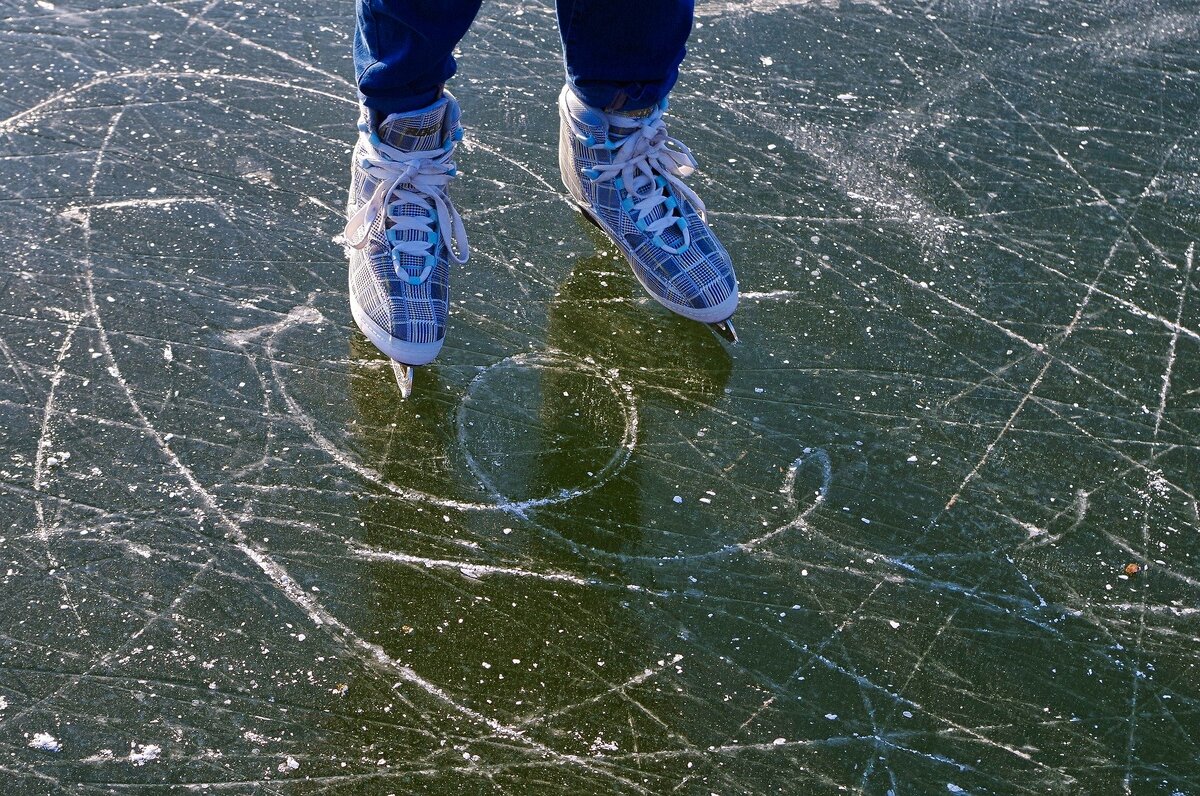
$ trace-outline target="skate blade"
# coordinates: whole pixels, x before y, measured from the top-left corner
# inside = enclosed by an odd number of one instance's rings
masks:
[[[411,396],[413,388],[414,374],[414,370],[413,366],[408,365],[394,361],[391,364],[402,398],[406,399]]]
[[[589,209],[581,205],[576,205],[577,208],[586,220],[602,231],[603,231],[603,228]]]
[[[708,324],[710,328],[720,336],[732,344],[736,344],[740,343],[740,339],[733,324],[731,319],[726,319],[725,321]]]

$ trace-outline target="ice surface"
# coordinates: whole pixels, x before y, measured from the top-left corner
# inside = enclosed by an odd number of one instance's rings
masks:
[[[457,270],[450,342],[402,403],[388,365],[351,326],[339,234],[354,125],[349,4],[178,1],[15,3],[0,4],[0,226],[4,289],[0,299],[0,768],[6,794],[161,793],[166,782],[209,793],[335,794],[1198,793],[1200,303],[1194,263],[1200,228],[1200,13],[1185,1],[702,2],[669,126],[702,160],[695,183],[739,268],[738,349],[644,299],[621,257],[567,206],[555,167],[558,35],[549,3],[489,2],[463,45],[455,85],[467,129],[454,196],[471,233],[472,263]]]

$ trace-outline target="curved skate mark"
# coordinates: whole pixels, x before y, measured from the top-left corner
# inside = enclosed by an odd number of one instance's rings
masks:
[[[317,295],[311,294],[305,304],[296,306],[279,321],[250,329],[226,334],[226,338],[240,346],[260,339],[280,393],[292,416],[318,447],[345,469],[405,500],[465,511],[503,511],[517,516],[548,538],[554,538],[576,553],[623,562],[695,561],[751,552],[790,529],[804,526],[808,518],[826,499],[832,482],[832,464],[825,450],[813,448],[790,464],[779,491],[784,495],[787,507],[796,513],[790,520],[767,533],[744,542],[727,544],[706,551],[672,556],[623,554],[580,544],[530,516],[530,510],[562,504],[598,490],[625,468],[638,442],[639,416],[631,385],[620,381],[616,371],[606,370],[593,361],[576,359],[556,350],[518,353],[482,369],[471,381],[456,413],[457,436],[469,468],[492,502],[461,501],[398,485],[343,451],[321,432],[312,418],[288,391],[286,378],[276,352],[277,337],[290,327],[330,322],[312,303]],[[542,497],[513,501],[503,496],[466,447],[463,411],[473,395],[494,369],[511,365],[535,367],[569,367],[578,369],[606,383],[625,411],[625,426],[622,441],[605,465],[589,484]],[[821,483],[812,502],[801,508],[794,493],[799,470],[810,461],[820,466]],[[468,577],[473,572],[486,573],[484,566],[447,561],[436,565],[460,570]],[[389,554],[361,548],[358,554],[388,559]],[[425,563],[400,554],[395,563]],[[634,583],[625,587],[634,591],[643,590]],[[540,575],[513,571],[506,574]],[[593,583],[580,577],[580,584]]]
[[[319,448],[339,464],[364,479],[406,500],[464,511],[505,511],[527,520],[527,510],[564,503],[595,491],[603,486],[626,465],[637,442],[638,415],[631,387],[619,381],[614,373],[602,369],[590,362],[570,358],[558,352],[518,354],[500,361],[486,368],[471,381],[467,395],[490,370],[510,363],[523,364],[541,359],[578,368],[605,381],[626,411],[626,426],[621,444],[602,470],[589,484],[546,496],[518,501],[509,501],[497,492],[470,455],[465,452],[472,471],[494,500],[488,503],[452,499],[396,484],[372,468],[357,461],[339,448],[317,428],[316,424],[289,392],[276,355],[276,338],[284,330],[297,325],[325,323],[329,320],[312,305],[313,293],[306,304],[295,307],[285,317],[274,323],[226,335],[227,339],[241,345],[260,337],[281,395],[295,420]],[[459,420],[459,440],[463,437],[460,411]]]
[[[295,325],[313,325],[330,322],[312,303],[317,294],[311,294],[305,304],[294,307],[287,315],[273,323],[226,334],[227,339],[241,346],[260,339],[280,394],[291,415],[319,449],[344,468],[404,500],[464,511],[503,511],[518,517],[547,538],[555,539],[576,554],[622,562],[691,562],[753,552],[790,529],[806,526],[807,518],[826,500],[832,481],[832,464],[826,450],[813,448],[790,464],[779,491],[785,496],[786,506],[796,513],[791,519],[767,533],[744,542],[731,543],[700,552],[677,555],[633,555],[582,545],[530,516],[530,510],[562,504],[596,491],[625,468],[638,442],[639,416],[631,385],[620,381],[615,371],[606,370],[590,360],[579,360],[557,350],[518,353],[482,369],[471,381],[456,414],[458,439],[469,468],[492,502],[461,501],[396,484],[372,468],[354,459],[325,436],[290,392],[275,349],[279,335]],[[622,441],[610,459],[590,483],[552,495],[518,501],[508,500],[497,488],[465,446],[463,410],[473,394],[494,369],[514,364],[519,366],[576,368],[604,382],[613,392],[625,411],[626,425]],[[812,501],[802,508],[794,493],[799,472],[810,461],[820,467],[821,483]],[[468,577],[475,577],[475,573],[489,574],[485,565],[445,561],[434,565],[458,570]],[[391,554],[362,547],[356,552],[361,556],[387,560]],[[394,563],[425,563],[425,561],[397,553]],[[543,577],[537,574],[514,570],[504,574]],[[572,579],[577,576],[548,575],[546,579]],[[580,585],[595,585],[594,581],[578,578]],[[645,590],[631,583],[624,588],[634,591]]]
[[[814,449],[807,455],[807,459],[803,456],[796,459],[789,467],[779,491],[784,496],[789,508],[797,511],[794,519],[765,534],[738,545],[739,549],[749,552],[791,529],[804,526],[809,515],[819,507],[827,498],[832,481],[832,467],[828,454],[822,449]],[[822,482],[811,503],[800,511],[795,492],[797,476],[801,468],[807,461],[816,461],[821,467]]]
[[[514,355],[483,369],[469,384],[455,414],[457,438],[469,469],[495,502],[523,519],[528,519],[525,509],[564,502],[593,491],[608,481],[626,465],[636,445],[639,422],[637,409],[630,385],[618,381],[617,371],[605,371],[589,358],[581,360],[573,358],[560,351],[554,349],[543,352],[529,352]],[[624,411],[625,425],[621,442],[613,454],[588,485],[562,490],[556,495],[516,502],[510,500],[499,491],[471,453],[467,442],[465,413],[477,390],[494,370],[509,365],[521,367],[576,369],[593,376],[609,387]]]

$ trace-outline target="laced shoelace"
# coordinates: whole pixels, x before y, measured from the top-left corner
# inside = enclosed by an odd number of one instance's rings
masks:
[[[613,135],[604,143],[598,144],[591,135],[578,137],[584,145],[595,150],[607,150],[613,153],[611,161],[582,171],[585,176],[594,182],[612,181],[618,190],[624,189],[628,195],[622,199],[622,208],[633,214],[638,229],[651,236],[655,245],[673,254],[683,254],[690,246],[690,233],[676,196],[686,199],[704,219],[706,209],[699,196],[682,181],[696,171],[697,163],[689,148],[676,139],[668,137],[660,108],[644,119],[628,118],[628,126],[636,126],[633,132],[618,137]],[[662,233],[673,226],[677,227],[683,240],[680,246],[672,247],[663,240]],[[663,216],[652,221],[646,220],[659,205],[665,205]]]
[[[451,260],[460,264],[468,262],[469,250],[465,229],[460,215],[450,200],[445,188],[457,173],[451,157],[454,143],[461,138],[461,131],[456,131],[453,141],[440,149],[408,152],[389,145],[370,133],[362,132],[364,156],[361,165],[368,175],[379,182],[368,201],[349,218],[343,234],[348,245],[361,250],[367,246],[376,223],[383,219],[385,237],[390,245],[392,260],[398,277],[411,285],[419,285],[428,279],[436,265],[438,249],[444,234],[450,236],[444,242]],[[419,274],[411,273],[403,260],[404,255],[419,258],[422,264]],[[424,212],[418,215],[404,214],[405,205],[418,205]],[[403,240],[400,236],[409,230],[424,234],[414,240]]]

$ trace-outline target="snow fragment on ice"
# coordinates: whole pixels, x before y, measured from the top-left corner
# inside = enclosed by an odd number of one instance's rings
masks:
[[[601,735],[597,735],[591,745],[591,750],[593,754],[602,751],[608,751],[612,752],[619,751],[619,747],[616,742],[606,741]]]
[[[146,762],[158,759],[161,753],[161,749],[158,745],[152,744],[140,745],[142,744],[135,744],[129,755],[129,762],[138,766],[144,765]]]
[[[44,751],[57,752],[61,751],[61,743],[52,735],[48,733],[36,733],[29,742],[27,746]]]

